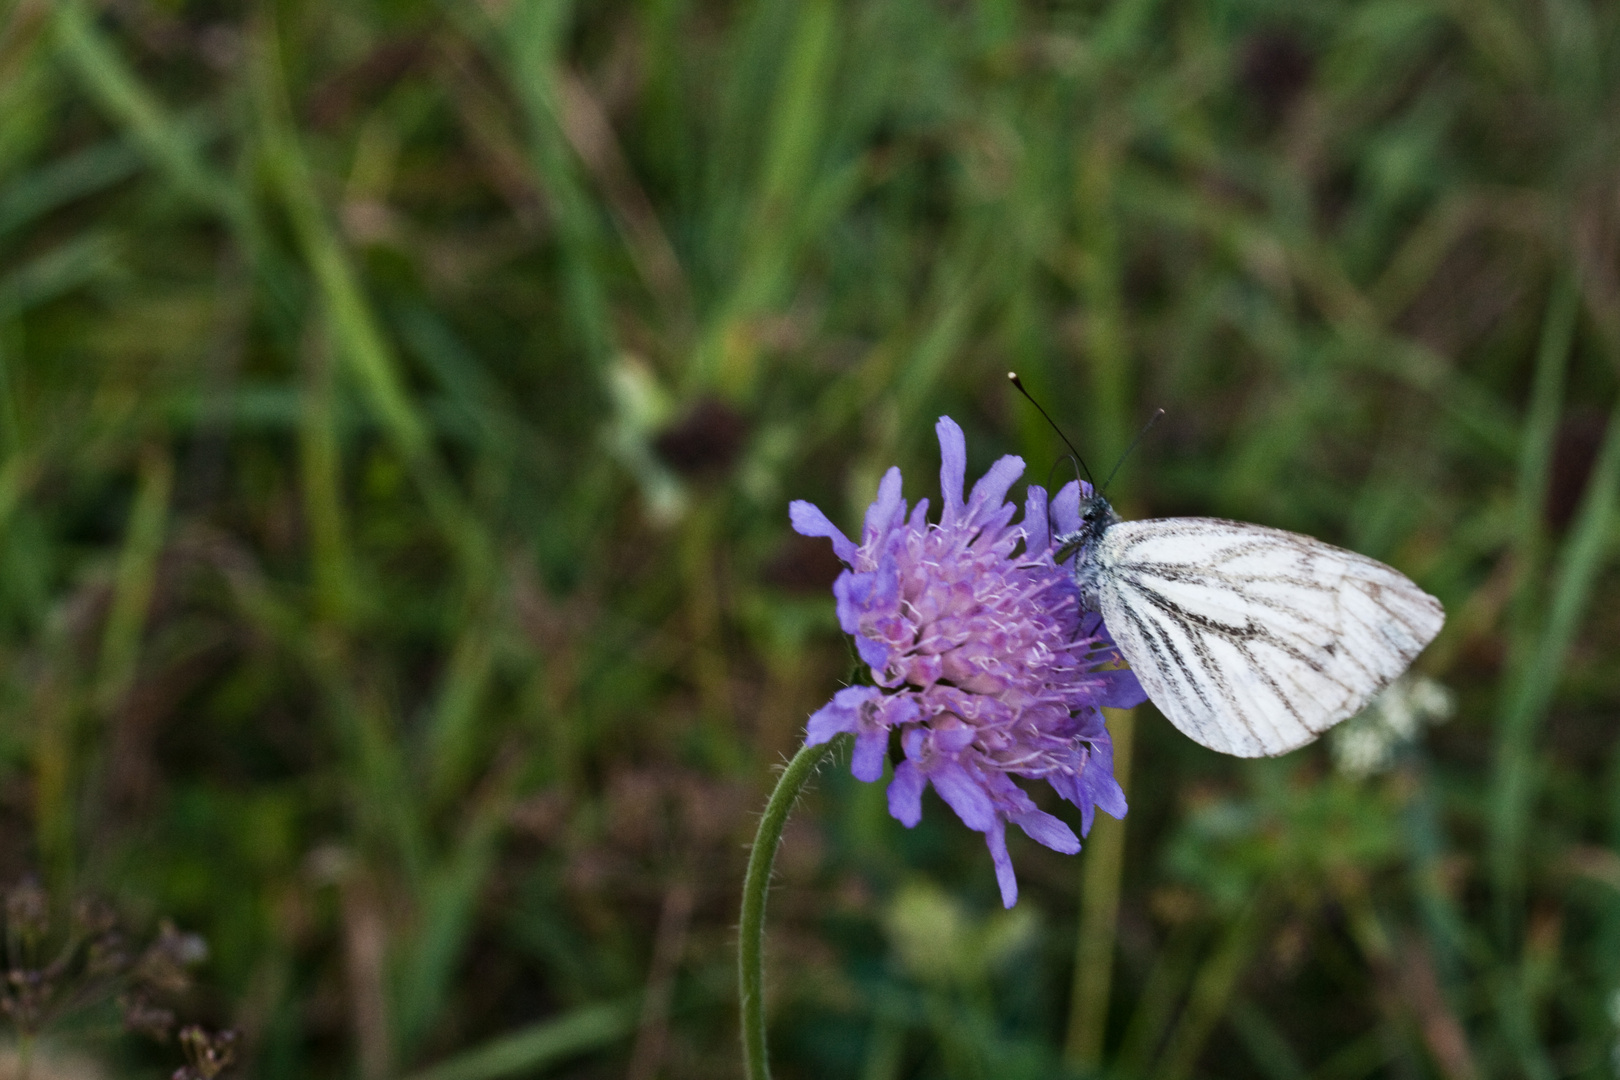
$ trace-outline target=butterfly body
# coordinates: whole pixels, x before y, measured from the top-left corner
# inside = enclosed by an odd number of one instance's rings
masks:
[[[1441,604],[1392,567],[1309,537],[1256,525],[1202,517],[1121,521],[1101,495],[1083,498],[1079,530],[1054,538],[1059,562],[1076,553],[1074,572],[1087,608],[1100,612],[1119,649],[1155,705],[1184,733],[1212,749],[1244,757],[1279,755],[1311,741],[1328,728],[1361,710],[1376,693],[1402,673],[1438,632],[1445,618]]]

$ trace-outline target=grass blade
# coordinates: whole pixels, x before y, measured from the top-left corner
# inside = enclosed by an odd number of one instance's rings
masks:
[[[534,1075],[545,1071],[572,1057],[607,1047],[626,1039],[634,1032],[638,1015],[638,1004],[633,998],[619,1002],[581,1007],[555,1019],[545,1021],[494,1040],[423,1070],[408,1075],[404,1080],[490,1080],[520,1074]]]
[[[1515,510],[1518,532],[1514,548],[1522,576],[1512,614],[1508,675],[1499,703],[1497,745],[1493,780],[1491,866],[1496,891],[1497,929],[1503,948],[1511,948],[1512,912],[1518,910],[1527,819],[1534,796],[1531,754],[1536,728],[1551,702],[1563,662],[1585,605],[1609,529],[1619,462],[1609,459],[1620,452],[1620,427],[1611,418],[1606,445],[1589,477],[1583,509],[1566,540],[1557,576],[1550,582],[1553,601],[1540,628],[1530,625],[1535,612],[1542,609],[1544,580],[1534,571],[1542,545],[1542,511],[1563,395],[1564,374],[1578,307],[1574,284],[1564,280],[1554,291],[1544,328],[1520,462]]]

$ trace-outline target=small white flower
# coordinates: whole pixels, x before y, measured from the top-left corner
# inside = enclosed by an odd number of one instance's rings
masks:
[[[1331,734],[1330,749],[1336,766],[1340,772],[1353,777],[1367,777],[1387,770],[1394,761],[1397,751],[1417,738],[1424,727],[1444,722],[1456,712],[1454,694],[1442,684],[1425,676],[1408,673],[1388,686],[1359,714],[1340,726]]]

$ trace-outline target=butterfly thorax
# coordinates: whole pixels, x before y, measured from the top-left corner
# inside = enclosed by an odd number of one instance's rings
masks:
[[[1094,554],[1106,531],[1121,520],[1106,498],[1098,493],[1083,498],[1080,503],[1080,525],[1076,530],[1054,537],[1054,560],[1061,565],[1074,556],[1073,569],[1074,577],[1080,587],[1084,608],[1090,611],[1100,611],[1097,583],[1100,566]]]

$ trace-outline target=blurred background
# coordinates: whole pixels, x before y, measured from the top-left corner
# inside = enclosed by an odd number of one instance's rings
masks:
[[[1450,619],[1398,699],[1318,745],[1270,762],[1222,759],[1137,710],[1127,827],[1099,826],[1078,858],[1013,839],[1023,899],[1003,913],[985,847],[931,796],[914,832],[888,818],[882,792],[830,767],[788,827],[769,919],[776,1072],[789,1079],[1613,1077],[1620,1066],[1620,423],[1620,7],[1588,0],[756,0],[396,0],[0,0],[0,865],[12,972],[30,920],[103,896],[142,941],[171,921],[208,944],[178,1018],[240,1031],[237,1076],[265,1078],[738,1077],[733,939],[744,850],[777,767],[850,668],[833,614],[830,546],[789,532],[787,501],[807,497],[852,531],[888,465],[906,470],[908,497],[937,496],[936,416],[967,429],[970,477],[1010,452],[1042,483],[1061,445],[1003,378],[1014,367],[1103,472],[1155,407],[1167,412],[1111,489],[1126,516],[1216,514],[1305,532],[1393,563],[1443,600]],[[107,996],[42,1024],[32,1077],[167,1077],[181,1049],[122,1034]]]

